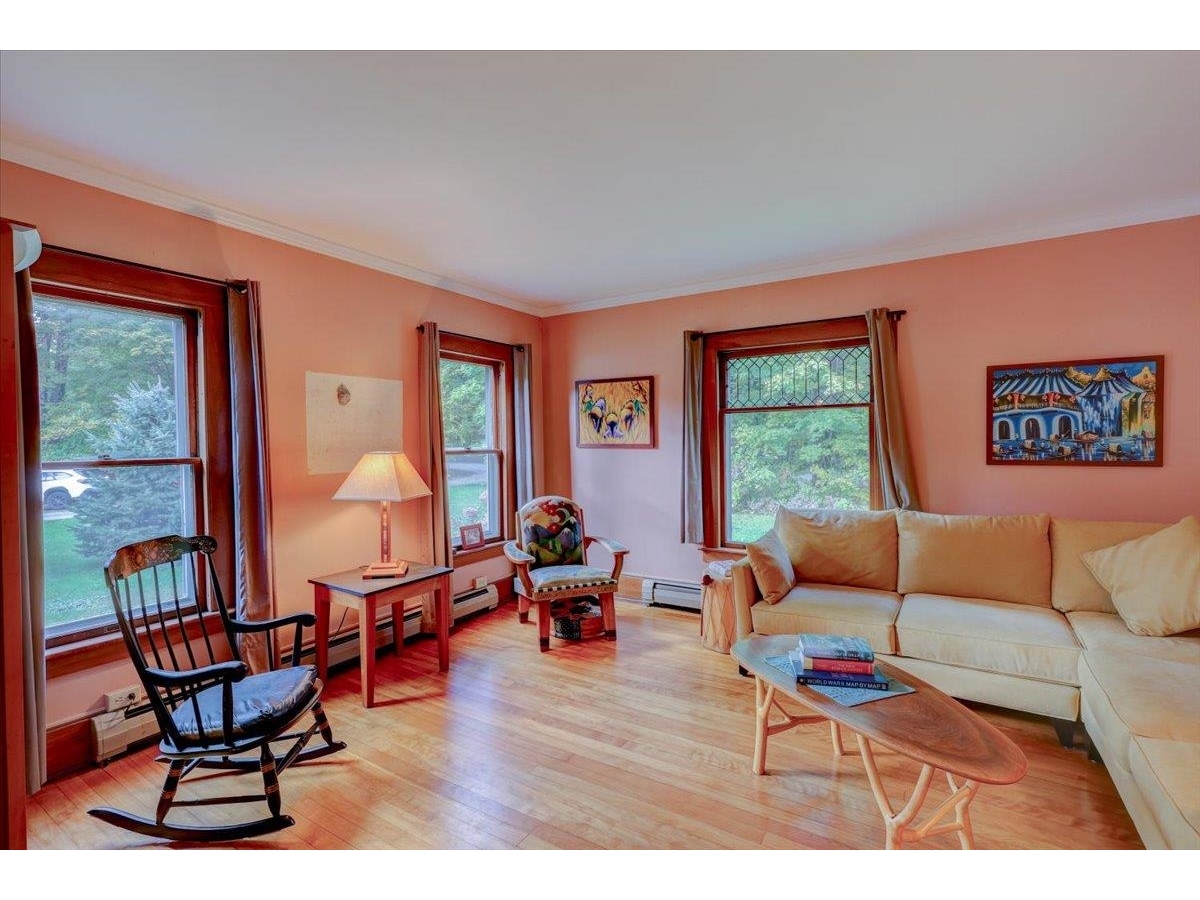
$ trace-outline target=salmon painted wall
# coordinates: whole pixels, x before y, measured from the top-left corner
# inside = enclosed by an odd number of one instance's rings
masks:
[[[713,331],[856,314],[878,305],[909,310],[900,327],[901,378],[922,500],[927,509],[944,513],[1015,513],[1040,511],[1081,518],[1173,521],[1200,510],[1200,217],[1189,218],[557,317],[547,320],[544,401],[547,489],[572,495],[586,508],[589,531],[621,540],[632,549],[625,568],[632,573],[697,582],[701,566],[696,547],[679,543],[682,332],[687,329]],[[1165,354],[1165,466],[1137,471],[988,466],[984,463],[987,365],[1149,354]],[[572,393],[575,379],[647,374],[655,374],[660,444],[656,450],[585,450],[574,447]]]
[[[416,325],[423,320],[437,321],[442,328],[504,342],[534,344],[534,447],[542,446],[539,423],[540,388],[536,360],[541,356],[539,318],[300,249],[13,164],[0,161],[0,215],[37,225],[46,243],[214,278],[250,278],[261,282],[274,518],[273,544],[279,612],[312,610],[309,577],[366,563],[378,548],[378,512],[372,504],[331,501],[344,475],[308,476],[306,468],[305,371],[317,371],[402,380],[404,384],[404,447],[417,462],[420,455],[417,413]],[[135,681],[130,666],[116,665],[52,680],[48,687],[48,720],[52,725],[96,709],[102,693]],[[426,559],[428,500],[393,505],[393,539],[398,556]],[[512,569],[502,559],[462,567],[455,573],[455,590],[465,589],[481,573],[496,581]]]

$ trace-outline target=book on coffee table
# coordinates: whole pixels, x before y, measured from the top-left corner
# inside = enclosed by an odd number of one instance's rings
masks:
[[[815,685],[873,690],[888,690],[888,679],[877,671],[867,674],[841,673],[796,669],[793,660],[793,667],[796,672],[797,682],[809,685]]]
[[[873,650],[864,638],[853,636],[830,635],[802,633],[798,636],[797,649],[803,656],[813,658],[851,660],[870,662],[874,660]]]

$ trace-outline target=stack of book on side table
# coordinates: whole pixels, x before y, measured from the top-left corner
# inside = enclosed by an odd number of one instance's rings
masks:
[[[799,634],[797,647],[788,654],[798,682],[803,684],[886,691],[890,688],[888,680],[875,666],[873,652],[866,640],[860,637],[810,634]]]

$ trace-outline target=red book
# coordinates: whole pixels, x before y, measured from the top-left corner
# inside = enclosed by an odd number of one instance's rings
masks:
[[[874,662],[843,659],[812,657],[801,657],[803,669],[816,671],[861,674],[869,675],[874,673]]]

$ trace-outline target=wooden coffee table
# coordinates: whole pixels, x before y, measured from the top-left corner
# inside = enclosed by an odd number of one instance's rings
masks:
[[[734,644],[730,655],[756,678],[756,734],[753,767],[755,774],[764,775],[768,736],[803,725],[829,721],[835,755],[842,756],[841,727],[854,732],[866,772],[886,828],[885,849],[896,849],[934,835],[957,832],[963,850],[975,847],[968,810],[981,784],[1011,784],[1023,778],[1029,763],[1020,749],[996,728],[952,698],[919,679],[884,662],[876,663],[883,673],[916,689],[914,693],[886,698],[856,706],[844,706],[805,685],[765,661],[769,657],[784,656],[798,644],[796,635],[753,635]],[[898,813],[893,807],[880,778],[872,750],[872,741],[923,764],[911,797]],[[945,775],[951,794],[919,825],[913,824],[926,798],[933,777],[939,770]],[[797,716],[780,706],[780,694],[800,703],[812,712]],[[784,718],[770,722],[772,707]],[[942,822],[953,811],[953,822]]]

